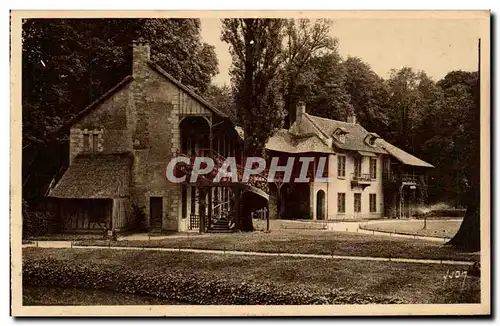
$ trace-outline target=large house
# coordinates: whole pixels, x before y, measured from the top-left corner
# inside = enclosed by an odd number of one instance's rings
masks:
[[[355,115],[348,117],[347,122],[328,119],[308,114],[303,101],[296,106],[296,120],[288,130],[280,130],[268,141],[267,150],[274,154],[286,157],[293,156],[314,156],[317,163],[322,156],[326,164],[323,176],[326,180],[314,179],[308,184],[296,184],[292,182],[281,185],[279,207],[277,211],[280,217],[325,220],[367,219],[371,218],[392,217],[402,218],[412,216],[412,211],[419,202],[419,192],[425,190],[425,170],[433,166],[392,145],[374,133],[370,133],[357,122]],[[316,173],[314,167],[311,172]]]
[[[139,210],[143,212],[148,230],[186,231],[190,230],[203,231],[226,227],[231,215],[237,223],[250,216],[248,212],[269,205],[271,217],[305,218],[309,219],[362,218],[388,216],[407,216],[410,212],[408,203],[420,185],[422,170],[432,166],[391,145],[357,124],[353,116],[349,122],[329,120],[306,114],[304,105],[299,105],[296,120],[289,130],[280,130],[268,141],[267,148],[270,154],[286,157],[307,154],[318,159],[326,157],[328,182],[313,182],[305,184],[264,185],[260,182],[223,184],[173,183],[165,178],[166,167],[171,159],[180,155],[191,157],[195,155],[212,156],[215,160],[230,156],[236,158],[239,165],[243,160],[243,132],[231,122],[230,118],[166,72],[150,59],[150,48],[146,42],[133,42],[132,73],[76,116],[70,123],[70,142],[69,167],[50,190],[49,197],[54,198],[64,229],[68,231],[86,231],[108,229],[123,231],[134,227]]]

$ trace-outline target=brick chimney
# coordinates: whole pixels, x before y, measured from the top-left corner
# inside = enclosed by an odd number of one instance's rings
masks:
[[[132,42],[133,56],[133,78],[140,78],[142,74],[141,72],[146,68],[147,63],[150,59],[150,46],[148,42],[144,40],[136,40]]]
[[[353,112],[351,115],[350,113],[347,117],[347,122],[352,124],[356,124],[356,116]]]
[[[306,112],[306,108],[305,103],[304,101],[299,101],[296,105],[296,113],[295,120],[297,124],[299,124],[303,116]]]

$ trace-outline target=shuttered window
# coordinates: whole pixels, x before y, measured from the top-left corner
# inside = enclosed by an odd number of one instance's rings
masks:
[[[345,213],[345,193],[338,193],[338,213]]]
[[[346,156],[342,155],[339,155],[338,158],[338,169],[337,171],[338,177],[345,177],[345,170],[346,160]]]
[[[370,194],[369,200],[370,204],[370,212],[373,213],[377,211],[376,206],[377,206],[376,199],[376,194]]]

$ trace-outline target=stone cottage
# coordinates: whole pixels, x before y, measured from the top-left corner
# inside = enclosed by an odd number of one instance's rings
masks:
[[[55,199],[65,230],[71,231],[111,229],[122,232],[135,224],[133,220],[138,210],[142,210],[145,216],[144,222],[149,230],[183,231],[198,228],[200,223],[199,188],[195,185],[170,183],[165,176],[167,164],[174,156],[216,152],[218,156],[241,156],[241,139],[227,115],[210,104],[170,75],[150,59],[150,48],[147,42],[133,42],[133,56],[132,75],[127,77],[76,116],[70,123],[70,151],[69,166],[63,176],[50,191],[49,196]],[[207,196],[220,211],[231,204],[231,189],[227,187],[214,187]]]

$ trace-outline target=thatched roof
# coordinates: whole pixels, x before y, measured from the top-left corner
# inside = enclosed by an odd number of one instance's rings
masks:
[[[123,153],[119,154],[107,154],[81,155],[76,157],[56,186],[49,193],[49,197],[66,198],[116,198],[129,196],[130,179],[131,177],[132,155],[128,153]]]

